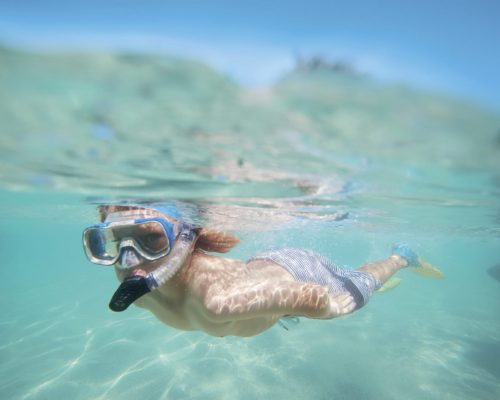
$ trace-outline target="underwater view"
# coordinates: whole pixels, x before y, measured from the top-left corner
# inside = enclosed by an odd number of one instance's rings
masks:
[[[0,48],[0,243],[2,258],[0,338],[0,399],[307,399],[498,399],[500,393],[500,113],[496,109],[466,98],[398,83],[382,82],[345,64],[318,59],[303,59],[271,84],[253,88],[241,84],[220,70],[192,58],[121,51],[49,51],[20,49],[5,45]],[[82,246],[82,231],[99,220],[98,205],[131,201],[176,201],[194,223],[236,235],[241,242],[223,257],[245,260],[270,248],[295,247],[313,250],[349,270],[390,255],[393,243],[405,242],[444,274],[437,280],[402,269],[389,289],[374,293],[367,306],[350,315],[328,320],[288,317],[255,337],[215,337],[199,331],[182,331],[161,323],[149,311],[133,306],[121,314],[110,311],[108,304],[119,283],[112,268],[89,263]]]

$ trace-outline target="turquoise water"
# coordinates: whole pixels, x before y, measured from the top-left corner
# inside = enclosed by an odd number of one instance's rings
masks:
[[[2,48],[0,52],[0,239],[2,259],[0,342],[0,399],[252,399],[256,398],[319,399],[488,399],[500,398],[500,160],[500,115],[466,101],[396,85],[383,85],[366,76],[322,70],[292,72],[269,89],[245,90],[224,76],[198,62],[149,56],[101,54],[28,54]],[[117,285],[113,271],[88,263],[81,248],[81,230],[96,220],[95,201],[122,198],[169,198],[197,204],[208,215],[203,223],[239,234],[243,242],[228,256],[245,259],[270,246],[299,246],[313,249],[350,268],[388,256],[391,244],[403,239],[444,272],[446,280],[430,280],[403,270],[399,287],[373,296],[368,306],[345,318],[327,321],[306,320],[275,327],[255,338],[212,338],[202,333],[177,331],[158,322],[147,312],[133,307],[121,314],[112,313],[106,306]]]

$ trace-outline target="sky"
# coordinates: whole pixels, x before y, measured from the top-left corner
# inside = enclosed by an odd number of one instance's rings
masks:
[[[447,93],[474,100],[500,111],[500,1],[472,0],[391,0],[339,1],[299,0],[210,1],[108,0],[65,1],[57,0],[0,0],[0,41],[7,45],[34,49],[123,50],[175,55],[202,60],[247,86],[264,86],[270,84],[293,66],[297,55],[307,56],[320,55],[333,61],[340,60],[350,62],[359,70],[383,81],[396,82]]]

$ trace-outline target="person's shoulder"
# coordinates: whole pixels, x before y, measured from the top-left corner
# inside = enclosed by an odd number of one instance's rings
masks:
[[[233,270],[243,266],[244,263],[240,260],[230,258],[221,256],[216,254],[212,254],[202,251],[198,250],[194,251],[190,261],[189,265],[182,269],[188,270],[191,274],[204,273],[215,272],[225,270]]]
[[[187,290],[193,295],[198,297],[202,297],[210,292],[225,290],[234,283],[242,279],[246,276],[245,269],[245,265],[242,261],[204,253],[205,252],[195,251],[189,264],[182,268],[178,275],[179,282],[186,286]]]

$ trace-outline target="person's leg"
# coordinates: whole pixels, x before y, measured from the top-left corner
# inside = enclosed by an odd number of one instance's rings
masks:
[[[408,266],[408,261],[404,258],[396,254],[392,254],[388,259],[380,261],[366,263],[356,270],[368,273],[373,276],[383,284],[393,275],[399,270]]]

